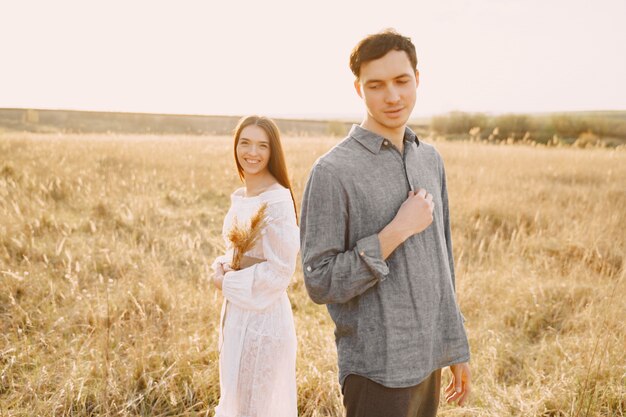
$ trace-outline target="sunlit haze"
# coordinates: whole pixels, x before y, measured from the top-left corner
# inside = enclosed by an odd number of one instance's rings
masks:
[[[417,104],[412,116],[425,116],[455,110],[498,113],[585,110],[626,110],[626,55],[623,50],[626,43],[626,0],[526,0],[468,0],[387,2],[363,1],[190,1],[109,1],[93,2],[60,0],[56,1],[1,1],[0,6],[1,26],[0,107],[10,107],[232,115],[255,113],[286,117],[354,117],[362,114],[362,104],[355,92],[347,57],[359,38],[391,26],[413,39],[418,53],[420,76]]]

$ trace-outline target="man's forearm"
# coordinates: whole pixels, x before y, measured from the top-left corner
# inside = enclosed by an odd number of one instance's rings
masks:
[[[381,253],[383,260],[386,260],[396,248],[404,242],[408,237],[406,231],[399,227],[392,221],[386,226],[378,233],[379,242],[380,242]]]

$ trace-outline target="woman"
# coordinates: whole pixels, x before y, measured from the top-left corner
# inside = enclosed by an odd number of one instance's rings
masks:
[[[267,117],[249,116],[240,120],[234,134],[234,154],[239,175],[245,186],[236,190],[231,196],[231,206],[224,220],[223,234],[227,247],[226,254],[217,258],[213,264],[215,286],[222,291],[224,300],[220,330],[220,380],[221,398],[215,411],[217,417],[293,417],[297,415],[295,371],[296,347],[295,329],[291,307],[286,291],[294,272],[299,245],[299,229],[297,225],[296,211],[277,126]],[[235,224],[243,225],[266,203],[266,223],[257,242],[243,259],[239,270],[231,270],[233,250],[228,234]]]

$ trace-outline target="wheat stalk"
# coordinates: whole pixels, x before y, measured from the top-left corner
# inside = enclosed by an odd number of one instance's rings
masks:
[[[239,225],[236,218],[234,220],[232,229],[228,232],[228,238],[232,244],[233,248],[233,257],[231,267],[235,270],[239,270],[240,268],[243,255],[253,247],[261,235],[261,232],[267,223],[266,215],[268,203],[262,203],[251,218],[249,223],[249,227]]]

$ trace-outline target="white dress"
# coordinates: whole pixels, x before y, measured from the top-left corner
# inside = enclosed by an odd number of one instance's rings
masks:
[[[268,222],[254,248],[245,255],[266,260],[247,268],[225,274],[222,291],[224,299],[220,329],[220,401],[215,410],[215,417],[295,417],[297,413],[295,366],[297,345],[292,310],[286,291],[295,270],[297,254],[299,250],[299,231],[290,192],[286,188],[270,190],[253,197],[245,197],[242,187],[231,194],[231,206],[224,220],[223,234],[227,248],[226,254],[217,258],[213,264],[214,270],[220,262],[232,261],[232,246],[226,237],[235,216],[239,224],[246,223],[264,201],[268,203],[267,214]]]

